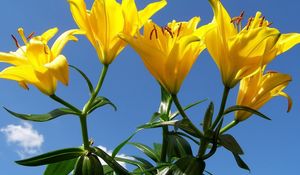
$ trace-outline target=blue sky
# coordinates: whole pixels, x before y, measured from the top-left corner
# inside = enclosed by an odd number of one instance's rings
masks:
[[[235,136],[244,150],[245,154],[243,158],[251,168],[251,174],[258,175],[270,174],[274,175],[289,174],[297,174],[300,160],[299,122],[300,102],[300,70],[298,66],[300,62],[300,47],[296,46],[295,48],[280,56],[271,63],[268,69],[275,70],[292,75],[293,79],[286,91],[293,99],[294,105],[290,113],[286,114],[287,103],[285,99],[280,97],[275,98],[260,110],[273,119],[271,122],[254,116],[228,132]],[[101,145],[110,150],[132,133],[137,126],[147,122],[158,107],[160,98],[160,90],[156,82],[147,71],[139,57],[131,48],[127,47],[112,64],[100,95],[108,97],[118,106],[118,112],[109,107],[105,107],[92,114],[88,120],[89,134],[95,141],[95,145]],[[12,161],[22,158],[19,156],[30,156],[62,148],[79,146],[82,142],[81,137],[79,119],[71,116],[64,117],[45,123],[24,122],[11,116],[0,108],[0,175],[16,174],[29,175],[42,174],[44,167],[24,167],[17,165]],[[69,11],[69,6],[66,0],[53,0],[49,1],[33,0],[22,1],[18,0],[3,0],[0,6],[0,20],[2,24],[0,30],[0,50],[5,52],[17,50],[10,34],[17,35],[17,28],[22,26],[27,33],[33,32],[40,34],[49,28],[56,27],[60,29],[59,34],[66,30],[77,27],[74,22]],[[188,104],[208,97],[209,101],[189,111],[189,114],[194,121],[199,123],[210,100],[218,107],[222,92],[222,85],[218,69],[208,54],[205,50],[200,56],[185,81],[179,94],[179,98],[182,104]],[[223,0],[224,5],[232,16],[238,16],[243,9],[247,17],[253,16],[258,9],[277,28],[284,33],[291,32],[300,32],[299,9],[300,2],[293,0],[286,3],[279,0],[255,0],[247,1]],[[61,106],[31,86],[29,92],[20,88],[16,82],[5,80],[0,80],[0,105],[24,113],[44,113]],[[169,0],[168,5],[152,18],[161,26],[174,19],[180,21],[189,19],[195,16],[200,16],[202,20],[200,26],[210,21],[213,15],[207,0]],[[91,79],[95,83],[102,68],[94,50],[85,37],[79,37],[80,41],[76,43],[69,43],[62,53],[67,57],[70,64],[80,67]],[[71,102],[80,108],[88,98],[88,89],[79,75],[71,70],[70,77],[70,83],[68,87],[58,85],[57,95]],[[249,173],[237,167],[233,158],[230,153],[223,149],[219,149],[217,153],[207,162],[207,170],[217,175],[228,174],[239,175]],[[142,131],[132,140],[150,145],[154,142],[160,142],[160,129]],[[128,155],[140,155],[139,151],[127,145],[120,153]],[[230,94],[228,105],[234,105],[237,92],[235,88]],[[152,0],[136,0],[140,9]],[[233,116],[227,116],[227,122],[231,120]],[[87,1],[89,8],[93,0]],[[2,64],[1,69],[8,65]]]

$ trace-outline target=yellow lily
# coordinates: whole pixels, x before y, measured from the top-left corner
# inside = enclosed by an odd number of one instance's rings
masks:
[[[245,78],[241,80],[240,89],[238,95],[237,101],[237,105],[246,106],[256,110],[260,109],[263,105],[271,99],[276,96],[282,96],[288,98],[288,113],[292,106],[292,101],[290,97],[282,90],[287,86],[292,79],[289,75],[276,72],[268,72],[263,75],[264,69],[266,68],[262,68],[253,75]],[[242,111],[237,111],[235,114],[235,118],[237,121],[241,121],[245,120],[251,116],[252,114],[248,112]]]
[[[262,17],[260,12],[257,12],[254,18],[250,18],[247,24],[243,29],[241,26],[241,22],[244,13],[237,17],[231,18],[219,0],[210,0],[210,2],[214,12],[214,18],[213,23],[217,26],[207,33],[205,42],[208,50],[219,69],[221,73],[223,82],[224,85],[230,88],[234,87],[242,78],[253,75],[261,66],[268,64],[271,61],[278,55],[288,50],[300,42],[300,34],[296,33],[282,34],[275,28],[270,28],[271,24]]]
[[[54,43],[50,49],[47,43],[57,32],[59,29],[55,28],[50,29],[42,34],[43,35],[33,37],[32,34],[28,37],[26,37],[22,28],[19,28],[18,31],[25,45],[24,46],[20,46],[16,38],[13,35],[13,38],[18,48],[17,51],[8,53],[0,52],[0,62],[10,63],[13,65],[5,69],[0,72],[0,78],[8,79],[18,81],[23,88],[28,89],[27,84],[32,84],[38,88],[41,92],[47,95],[53,95],[56,89],[57,79],[65,85],[67,85],[69,80],[68,62],[64,55],[60,55],[62,50],[66,43],[70,40],[77,41],[77,38],[72,35],[80,32],[77,30],[71,30],[67,31],[60,36]],[[31,39],[28,41],[29,37]]]
[[[179,22],[173,21],[169,23],[164,27],[159,26],[150,20],[144,25],[144,35],[138,34],[134,37],[125,34],[119,35],[132,46],[142,59],[145,65],[150,72],[169,93],[173,94],[177,94],[184,79],[187,75],[196,59],[198,56],[205,48],[204,42],[202,42],[198,36],[204,36],[204,34],[211,26],[204,26],[197,29],[197,26],[200,20],[199,16],[193,18],[187,22]]]
[[[107,65],[111,63],[115,58],[123,49],[126,45],[126,43],[118,37],[118,33],[124,33],[128,35],[133,36],[146,22],[151,16],[167,4],[166,0],[162,0],[150,4],[142,10],[138,11],[134,0],[122,0],[121,4],[114,0],[95,0],[90,11],[87,10],[84,0],[68,0],[70,4],[70,9],[74,19],[80,29],[84,30],[86,32],[86,36],[94,47],[95,48],[99,58],[102,63]]]

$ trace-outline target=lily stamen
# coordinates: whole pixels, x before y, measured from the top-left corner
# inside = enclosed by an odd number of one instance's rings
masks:
[[[153,25],[153,29],[150,34],[150,40],[152,40],[152,36],[154,32],[157,40],[158,39],[158,35],[157,30],[155,26],[156,25]]]
[[[179,36],[182,26],[182,22],[181,24],[180,22],[179,27],[177,31],[177,38]]]
[[[163,28],[169,33],[172,38],[173,38],[173,36],[172,29],[169,27],[167,26]]]
[[[18,41],[14,35],[11,35],[12,38],[17,48],[20,48],[20,46],[18,42]]]
[[[259,27],[262,27],[263,25],[264,19],[265,21],[265,16],[263,16],[260,22]]]
[[[33,36],[35,33],[33,32],[31,32],[27,38],[27,40],[30,40]]]
[[[270,27],[273,23],[274,22],[268,22],[267,27]]]
[[[29,43],[28,42],[26,37],[25,36],[23,28],[19,28],[18,31],[18,32],[22,39],[24,43],[25,44]]]
[[[253,17],[252,17],[248,19],[248,22],[246,26],[246,30],[248,30],[251,24],[254,19]]]

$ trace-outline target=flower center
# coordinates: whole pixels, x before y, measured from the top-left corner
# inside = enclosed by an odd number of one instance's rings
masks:
[[[233,17],[230,22],[234,24],[236,28],[239,32],[243,30],[242,27],[242,21],[244,18],[244,11],[242,11],[239,16]],[[273,24],[265,20],[265,16],[263,16],[263,17],[258,20],[260,20],[258,26],[253,26],[256,27],[263,27],[264,25],[268,27],[272,25]],[[253,22],[254,21],[256,17],[255,18],[251,17],[248,20],[248,21],[245,27],[246,30],[249,30],[252,24],[254,25]]]
[[[177,25],[179,26],[175,27],[172,27],[172,28],[168,26],[164,26],[162,27],[163,26],[160,27],[162,35],[165,36],[171,36],[171,38],[178,37],[179,37],[182,27],[182,23],[178,23]],[[153,27],[153,28],[150,33],[150,40],[152,40],[152,36],[155,35],[155,38],[158,39],[159,37],[157,28],[154,24]]]
[[[19,28],[18,31],[19,34],[23,41],[25,45],[28,43],[28,39],[29,40],[33,37],[34,33],[35,32],[31,32],[28,37],[25,37],[24,31],[23,28]],[[12,38],[17,48],[20,48],[21,47],[17,39],[14,35],[11,35]]]

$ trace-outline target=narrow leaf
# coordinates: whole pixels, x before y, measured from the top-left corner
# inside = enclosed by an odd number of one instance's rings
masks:
[[[116,112],[117,108],[109,99],[105,98],[107,97],[98,96],[94,101],[94,104],[93,102],[91,109],[87,112],[90,113],[96,109],[103,106],[108,105],[112,106]]]
[[[198,138],[202,138],[202,135],[198,134],[201,132],[199,131],[197,131],[193,129],[195,127],[192,127],[192,125],[189,120],[183,119],[181,120],[176,122],[175,125],[175,129],[178,128],[184,131],[193,136]]]
[[[139,130],[135,131],[134,133],[121,143],[114,149],[112,153],[112,157],[114,158],[125,145],[132,139]]]
[[[214,112],[214,104],[211,102],[209,105],[209,106],[206,111],[203,122],[203,131],[206,133],[209,129],[211,127],[213,114]]]
[[[176,162],[175,161],[175,165],[172,169],[172,175],[202,175],[204,171],[205,167],[205,163],[203,160],[190,156],[186,157],[184,157],[180,159]]]
[[[145,129],[156,128],[166,126],[175,126],[178,121],[179,120],[174,120],[170,121],[161,121],[150,123],[145,124],[138,127],[138,129]]]
[[[155,151],[151,148],[143,144],[134,142],[132,142],[128,143],[134,146],[140,150],[144,153],[150,158],[154,161],[157,162],[160,160],[159,155],[157,155]]]
[[[208,99],[203,99],[205,100],[200,100],[191,104],[188,105],[183,108],[184,112],[185,111],[197,105],[206,101]],[[171,120],[178,116],[180,113],[181,112],[177,111],[175,112],[170,116],[170,120]]]
[[[44,175],[69,175],[74,168],[75,164],[77,159],[70,159],[72,160],[68,160],[52,164],[49,164],[46,169],[44,173]]]
[[[52,120],[58,117],[70,114],[76,115],[78,114],[70,109],[66,108],[60,108],[53,110],[46,114],[23,114],[14,112],[4,107],[5,110],[12,115],[18,118],[25,120],[33,121],[38,122],[43,122],[47,121]]]
[[[88,86],[90,93],[93,93],[94,89],[92,84],[88,77],[87,77],[85,73],[78,68],[72,65],[68,65],[75,70],[79,73],[80,73],[80,74],[85,80]]]
[[[173,133],[169,133],[168,138],[168,143],[167,147],[168,155],[170,159],[174,157],[178,157],[178,158],[182,157],[191,156],[192,154],[192,150],[190,145],[185,139],[178,135]]]
[[[40,155],[30,158],[22,160],[16,161],[16,163],[21,165],[28,166],[37,166],[55,163],[63,161],[77,158],[82,155],[85,154],[86,151],[80,148],[65,148],[67,149],[63,149],[50,152]]]
[[[130,175],[130,173],[123,167],[117,162],[115,161],[113,157],[110,156],[105,152],[99,148],[97,147],[93,147],[92,151],[98,156],[104,160],[116,173],[124,175]]]
[[[238,166],[243,169],[248,170],[250,173],[250,169],[247,164],[243,161],[239,155],[235,154],[233,154],[234,157],[236,161]]]
[[[224,111],[224,115],[225,115],[232,112],[240,110],[244,111],[249,112],[258,116],[267,120],[271,120],[270,118],[258,111],[254,109],[250,108],[246,106],[236,105],[237,106],[233,106],[228,108]]]
[[[244,153],[242,149],[238,143],[233,136],[228,134],[224,134],[224,135],[219,136],[220,142],[220,144],[233,153],[239,155],[244,154]]]

